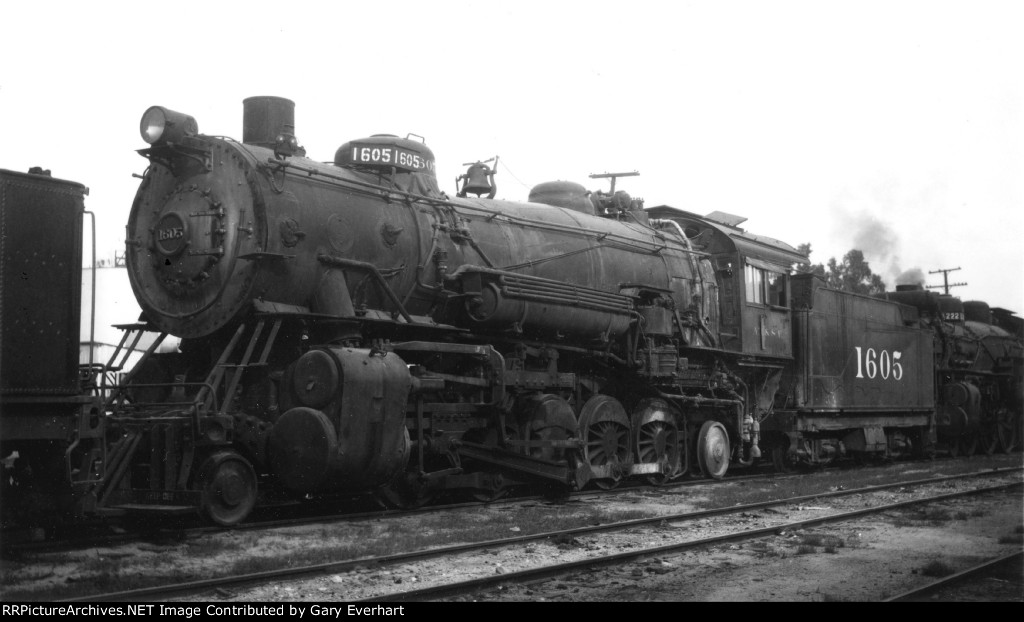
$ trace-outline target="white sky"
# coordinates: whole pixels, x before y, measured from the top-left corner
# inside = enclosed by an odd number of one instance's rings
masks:
[[[900,270],[960,268],[949,280],[969,282],[951,293],[1024,313],[1024,190],[1024,69],[1024,3],[1017,2],[567,1],[421,1],[75,2],[4,2],[0,13],[0,168],[24,171],[35,165],[91,187],[86,206],[98,215],[100,256],[123,250],[124,227],[144,161],[137,122],[148,105],[161,105],[193,115],[203,133],[241,137],[243,98],[271,94],[295,100],[297,136],[312,158],[330,161],[341,142],[378,133],[423,135],[437,158],[441,188],[452,193],[463,163],[499,155],[498,198],[524,201],[532,184],[562,178],[607,191],[607,180],[589,180],[588,173],[639,170],[641,177],[621,179],[618,186],[652,205],[667,204],[701,213],[719,210],[749,217],[745,229],[796,244],[811,242],[816,263],[860,246],[891,289]],[[927,284],[942,285],[942,274],[934,274]]]

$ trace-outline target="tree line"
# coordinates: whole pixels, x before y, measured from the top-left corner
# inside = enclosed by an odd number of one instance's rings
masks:
[[[811,248],[811,243],[805,243],[798,246],[798,251],[808,257],[805,261],[797,263],[794,267],[797,272],[816,274],[824,278],[829,287],[863,294],[871,294],[882,293],[886,292],[886,285],[880,276],[873,273],[861,250],[853,249],[847,252],[839,262],[834,256],[828,260],[827,264],[812,264],[810,260]]]

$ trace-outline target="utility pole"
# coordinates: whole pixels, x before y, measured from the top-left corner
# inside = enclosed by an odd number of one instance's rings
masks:
[[[960,267],[949,269],[942,269],[934,271],[929,271],[929,274],[935,274],[942,273],[944,278],[944,285],[940,286],[927,286],[928,289],[933,289],[944,288],[944,292],[947,296],[951,287],[962,286],[966,286],[967,282],[953,283],[949,283],[948,276],[949,272],[960,270]]]
[[[610,195],[615,193],[616,180],[620,177],[635,176],[639,175],[639,171],[633,171],[631,172],[610,173],[596,174],[591,174],[588,176],[592,179],[605,178],[610,178],[611,180]]]

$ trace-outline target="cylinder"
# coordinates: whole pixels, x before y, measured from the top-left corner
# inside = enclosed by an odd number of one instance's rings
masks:
[[[243,100],[243,143],[273,148],[276,142],[277,136],[285,130],[289,133],[294,135],[294,102],[288,99],[274,96],[256,96]]]

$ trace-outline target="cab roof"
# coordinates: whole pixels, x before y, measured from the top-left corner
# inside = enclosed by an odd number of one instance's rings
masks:
[[[650,217],[674,220],[680,224],[695,247],[714,254],[738,252],[745,257],[758,259],[784,268],[788,271],[793,264],[806,261],[807,257],[789,244],[767,236],[752,234],[737,226],[748,219],[716,210],[704,216],[666,205],[660,205],[645,210]]]

